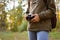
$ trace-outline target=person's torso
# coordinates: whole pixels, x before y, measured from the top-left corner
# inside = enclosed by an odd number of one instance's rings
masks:
[[[50,30],[51,28],[51,20],[49,20],[51,19],[47,20],[35,23],[29,23],[28,28],[28,30],[33,31],[46,30]],[[43,0],[30,0],[30,13],[33,9],[33,11],[32,13],[37,13],[38,14],[43,11],[46,11],[46,6]]]

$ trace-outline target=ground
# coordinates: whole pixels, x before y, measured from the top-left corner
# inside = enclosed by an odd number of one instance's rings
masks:
[[[22,32],[0,32],[0,40],[28,40],[28,35],[26,31],[24,32],[20,33]],[[60,32],[51,32],[49,35],[49,40],[60,40]]]

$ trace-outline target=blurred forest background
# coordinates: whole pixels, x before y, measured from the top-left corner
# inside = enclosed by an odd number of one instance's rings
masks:
[[[25,21],[23,17],[25,13],[28,6],[27,5],[27,0],[0,0],[0,40],[28,40],[28,36],[26,35],[28,35],[26,31],[27,31],[27,24],[28,22],[26,20]],[[57,20],[58,18],[57,23],[57,25],[55,29],[50,33],[49,38],[50,36],[49,40],[60,40],[60,0],[55,0],[56,8],[57,12],[56,10]]]

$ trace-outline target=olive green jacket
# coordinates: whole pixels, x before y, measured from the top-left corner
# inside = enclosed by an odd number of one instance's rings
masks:
[[[39,15],[40,18],[40,21],[39,22],[35,22],[35,23],[29,22],[29,24],[28,24],[28,29],[29,31],[41,31],[41,30],[47,30],[47,31],[51,30],[52,27],[51,27],[51,17],[54,15],[51,13],[56,12],[56,7],[55,7],[55,3],[54,0],[47,0],[47,4],[48,4],[49,9],[46,8],[46,5],[43,0],[28,0],[28,8],[27,8],[27,11],[26,14],[29,14],[34,9],[34,11],[32,13],[37,13]],[[36,5],[37,5],[37,6]],[[35,6],[36,6],[36,7]]]

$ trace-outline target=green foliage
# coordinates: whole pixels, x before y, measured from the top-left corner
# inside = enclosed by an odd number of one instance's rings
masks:
[[[6,13],[11,16],[9,18],[10,22],[11,21],[10,23],[8,21],[7,19],[7,23],[8,23],[9,23],[9,24],[6,25],[8,25],[9,28],[10,26],[10,30],[13,31],[18,31],[18,29],[17,29],[19,25],[21,25],[23,18],[23,14],[22,16],[23,11],[21,5],[20,3],[19,6],[16,8],[14,8],[8,12]]]
[[[24,19],[22,23],[18,28],[18,29],[21,33],[22,32],[27,30],[27,21],[25,20]]]

